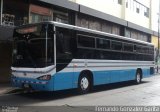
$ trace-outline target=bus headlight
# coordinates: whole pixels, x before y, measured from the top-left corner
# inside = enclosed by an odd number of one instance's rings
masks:
[[[50,80],[51,79],[51,75],[45,75],[40,77],[36,78],[39,80]]]

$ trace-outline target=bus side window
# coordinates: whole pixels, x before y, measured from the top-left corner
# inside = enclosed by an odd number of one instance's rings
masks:
[[[62,59],[71,59],[72,57],[71,41],[71,36],[69,31],[65,29],[58,29],[60,30],[56,32],[57,36],[56,42],[57,44],[56,43],[57,49],[57,56]]]
[[[62,38],[64,38],[62,33],[57,32],[57,38],[56,39],[57,43],[56,41],[57,45],[57,51],[60,53],[64,53],[63,43],[64,39]]]
[[[77,52],[77,43],[76,38],[73,38],[73,36],[70,40],[70,47],[71,51],[73,54],[74,56]]]
[[[135,44],[134,46],[134,52],[138,51],[137,50],[137,46]]]

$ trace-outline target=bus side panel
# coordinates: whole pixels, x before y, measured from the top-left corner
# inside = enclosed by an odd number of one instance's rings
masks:
[[[150,77],[151,76],[150,72],[150,68],[146,69],[142,69],[143,77],[143,78]]]
[[[133,69],[129,70],[116,70],[112,71],[114,70],[110,71],[95,71],[91,72],[93,73],[94,85],[97,85],[106,84],[118,82],[125,81],[133,80],[135,79],[136,69]],[[73,79],[73,88],[77,88],[78,86],[78,80],[80,73],[78,72],[74,72]]]
[[[93,72],[94,76],[94,85],[98,85],[103,84],[113,83],[125,81],[134,80],[135,78],[135,76],[136,70],[113,70],[111,71],[105,71]]]
[[[104,71],[93,71],[94,85],[97,85],[106,84],[119,82],[133,80],[135,79],[136,71],[138,69],[132,69],[130,70],[120,70]],[[78,82],[79,74],[81,73],[77,72],[68,72],[64,73],[66,72],[62,73],[57,73],[53,76],[54,88],[55,92],[56,90],[60,90],[76,88],[78,87]],[[142,69],[143,75],[144,78],[150,76],[150,70],[148,69]]]
[[[56,73],[53,77],[54,82],[53,80],[53,83],[55,92],[56,90],[60,90],[69,89],[73,88],[73,72],[66,72],[62,73]]]
[[[122,76],[121,71],[117,70],[118,71],[111,71],[110,74],[111,79],[110,77],[110,83],[113,83],[121,81],[120,80],[120,76],[121,74]]]
[[[78,88],[78,81],[80,73],[81,72],[74,72],[73,81],[73,88]]]
[[[128,80],[135,80],[136,76],[136,70],[138,69],[132,69],[129,71]]]
[[[97,71],[93,72],[94,77],[93,75],[94,79],[94,85],[96,85],[105,84],[110,82],[110,77],[109,72],[105,71]]]
[[[129,79],[130,71],[131,70],[123,70],[119,72],[120,74],[119,75],[119,79],[120,77],[119,81],[126,81],[131,79]]]

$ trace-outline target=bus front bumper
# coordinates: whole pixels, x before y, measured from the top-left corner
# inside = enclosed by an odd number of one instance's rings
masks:
[[[37,79],[23,78],[12,77],[11,80],[12,86],[15,87],[27,89],[30,89],[38,91],[53,91],[53,84],[52,80],[46,81],[42,81]]]

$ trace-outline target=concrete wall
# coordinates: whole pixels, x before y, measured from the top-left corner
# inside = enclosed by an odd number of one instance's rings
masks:
[[[11,76],[10,72],[12,57],[12,43],[10,42],[0,42],[0,83],[2,83],[9,82],[10,78],[10,74]]]
[[[0,83],[2,83],[9,82],[10,78],[10,70],[12,59],[12,39],[13,31],[13,27],[8,27],[0,26]]]

